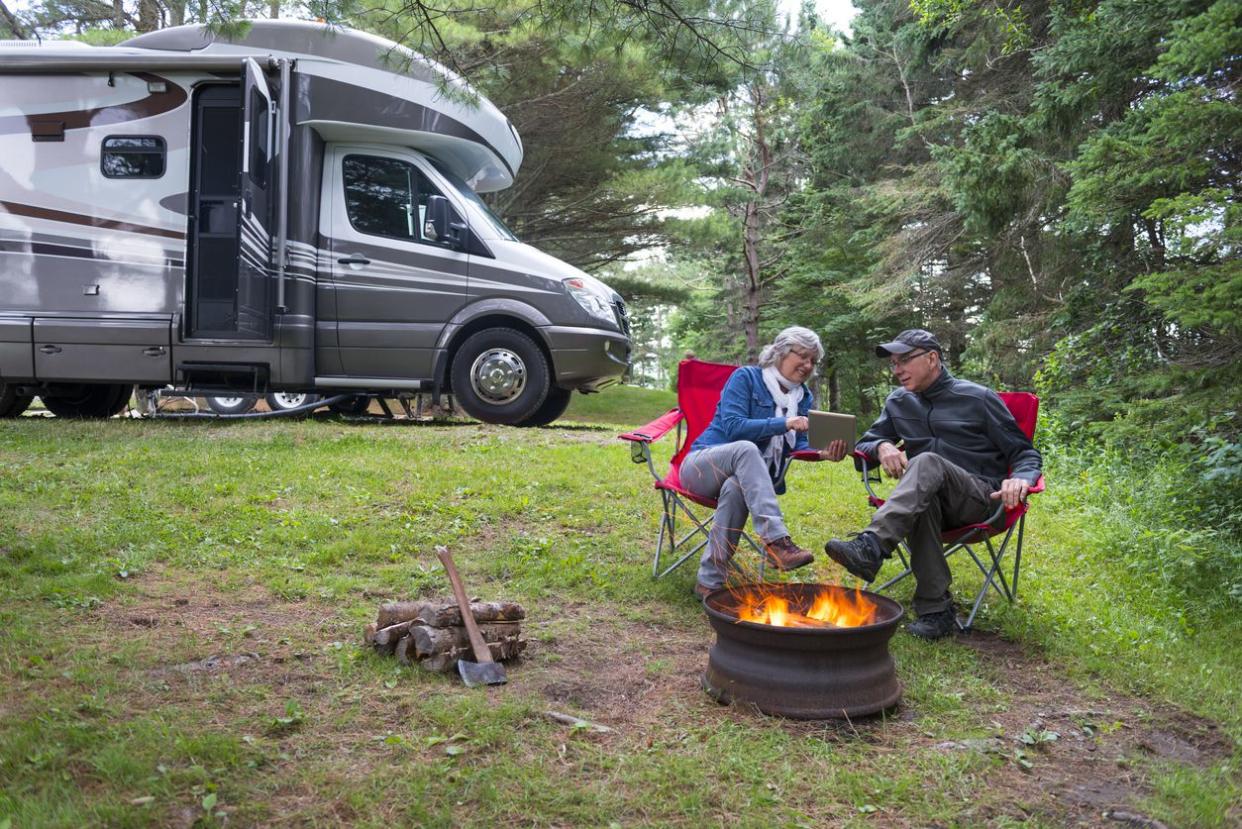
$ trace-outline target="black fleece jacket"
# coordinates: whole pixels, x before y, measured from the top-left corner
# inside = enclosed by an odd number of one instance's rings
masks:
[[[1042,457],[1020,428],[997,393],[981,385],[953,377],[943,366],[940,377],[925,391],[916,394],[899,387],[888,396],[881,415],[858,442],[856,449],[874,457],[880,442],[900,443],[910,459],[924,452],[933,452],[973,474],[988,480],[995,486],[1008,477],[1020,477],[1033,485],[1041,473]]]

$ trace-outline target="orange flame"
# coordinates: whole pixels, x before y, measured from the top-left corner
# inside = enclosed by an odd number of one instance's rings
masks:
[[[822,586],[814,595],[809,608],[793,607],[788,599],[778,594],[770,587],[753,587],[735,594],[738,620],[782,627],[854,627],[873,623],[877,614],[877,606],[857,589],[850,593],[842,589]]]

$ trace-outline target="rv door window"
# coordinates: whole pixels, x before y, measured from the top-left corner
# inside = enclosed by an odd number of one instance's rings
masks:
[[[156,136],[111,136],[103,139],[101,155],[101,171],[104,176],[110,178],[159,178],[164,174],[165,168],[166,146],[164,138]]]
[[[374,156],[350,155],[344,159],[343,165],[346,211],[353,229],[364,233],[441,246],[445,240],[439,240],[427,214],[428,199],[442,195],[416,166],[400,159]]]
[[[249,167],[252,180],[261,187],[265,187],[269,155],[269,113],[267,100],[255,88],[251,93],[251,109],[252,113],[250,142],[251,152]]]

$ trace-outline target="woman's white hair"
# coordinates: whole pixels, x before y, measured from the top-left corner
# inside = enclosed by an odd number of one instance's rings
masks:
[[[791,326],[781,331],[770,344],[764,347],[759,356],[759,366],[764,367],[775,366],[791,351],[795,348],[800,348],[808,352],[813,353],[817,362],[823,358],[824,352],[819,336],[813,331],[807,328],[799,326]]]

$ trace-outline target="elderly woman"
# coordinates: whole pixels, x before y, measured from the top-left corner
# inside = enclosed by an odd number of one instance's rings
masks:
[[[786,327],[761,353],[758,366],[741,366],[731,375],[724,388],[713,420],[692,446],[680,469],[681,484],[696,494],[719,502],[705,551],[701,559],[695,593],[701,597],[722,586],[748,514],[762,542],[767,561],[780,570],[791,570],[811,563],[813,555],[792,541],[777,503],[777,495],[784,492],[783,471],[792,452],[807,449],[808,414],[814,398],[805,384],[824,352],[818,336],[806,327]],[[845,454],[845,443],[838,440],[819,453],[826,460],[840,460]]]

